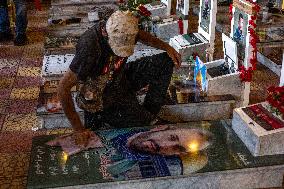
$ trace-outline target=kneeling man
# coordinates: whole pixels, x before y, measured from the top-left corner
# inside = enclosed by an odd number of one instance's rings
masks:
[[[86,127],[94,130],[105,124],[115,127],[141,126],[149,124],[154,120],[163,103],[171,77],[174,65],[179,66],[181,62],[179,54],[169,45],[148,33],[138,29],[138,20],[129,12],[117,11],[111,15],[107,21],[102,20],[83,34],[80,39],[76,47],[76,54],[67,72],[60,82],[58,92],[59,97],[64,111],[74,130],[74,135],[78,145],[86,143],[88,135],[82,134],[86,132]],[[126,64],[127,58],[133,54],[135,43],[138,41],[159,49],[165,50],[166,52],[132,62]],[[83,125],[78,114],[75,110],[71,94],[71,88],[80,83],[79,94],[76,99],[78,106],[84,110],[85,124]],[[144,103],[140,105],[136,97],[136,92],[147,86],[148,90]]]

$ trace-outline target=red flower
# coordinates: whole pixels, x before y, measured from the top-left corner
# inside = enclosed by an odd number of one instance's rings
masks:
[[[284,115],[284,106],[280,106],[279,108],[278,106],[278,110]]]
[[[280,93],[284,93],[284,87],[276,87],[275,90],[275,92]]]
[[[260,6],[258,4],[254,4],[256,5],[253,7],[253,9],[257,14],[260,10]]]
[[[280,100],[283,105],[284,105],[284,95],[282,93],[282,95],[279,100]]]
[[[140,5],[138,6],[138,10],[140,14],[140,15],[148,17],[151,16],[151,12],[146,8],[142,5]]]
[[[249,25],[255,28],[256,28],[257,25],[256,24],[254,21],[255,20],[249,20]]]
[[[252,70],[256,70],[257,59],[254,57],[250,59],[250,62],[252,66]]]
[[[266,99],[266,101],[270,102],[269,103],[270,105],[273,101],[273,98],[270,96],[269,95]]]
[[[230,16],[230,20],[232,20],[233,16],[232,17],[233,11],[233,4],[230,4],[229,11]]]
[[[256,47],[257,39],[253,38],[250,40],[250,44],[254,47]]]
[[[273,92],[275,90],[275,86],[271,86],[266,90],[269,92]]]
[[[240,76],[239,76],[242,82],[251,82],[252,78],[252,74],[253,68],[251,67],[250,66],[247,70],[244,66],[240,66],[239,68],[240,74]]]
[[[276,108],[283,114],[284,114],[284,87],[278,87],[272,86],[267,89],[267,90],[269,94],[267,98],[267,100],[271,106],[275,107]]]
[[[276,108],[279,108],[281,106],[281,102],[277,100],[275,100],[271,102],[271,105]]]
[[[253,15],[255,16],[251,16],[251,20],[256,20],[257,18],[257,16]]]

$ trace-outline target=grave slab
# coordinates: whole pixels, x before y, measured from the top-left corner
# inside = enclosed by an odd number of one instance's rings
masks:
[[[284,122],[281,116],[276,116],[278,115],[272,113],[268,107],[268,102],[262,102],[262,103],[251,105],[247,107],[235,108],[233,115],[232,128],[237,134],[247,147],[254,156],[259,156],[279,154],[284,154]],[[261,116],[264,116],[268,118],[266,122]],[[254,111],[259,111],[258,115]]]
[[[213,141],[209,147],[205,150],[190,154],[186,157],[153,155],[137,153],[130,151],[125,145],[126,139],[137,133],[150,130],[150,127],[134,128],[126,128],[96,131],[101,138],[106,147],[82,152],[74,156],[68,157],[63,153],[60,148],[47,146],[45,143],[56,136],[45,136],[35,137],[33,141],[27,186],[28,189],[45,188],[98,188],[102,189],[121,188],[152,188],[159,189],[172,188],[176,189],[181,188],[255,188],[278,187],[282,185],[284,170],[284,155],[280,155],[257,157],[253,157],[245,146],[225,121],[220,121],[216,122],[195,122],[174,125],[178,127],[197,128],[208,131],[213,134]]]
[[[199,97],[199,101],[193,102],[189,96],[189,103],[183,103],[172,105],[166,105],[162,107],[158,117],[171,122],[185,122],[192,121],[207,120],[207,121],[211,120],[230,119],[232,116],[232,112],[234,108],[236,103],[235,98],[231,95],[217,95],[215,96]],[[195,95],[190,95],[191,97]]]

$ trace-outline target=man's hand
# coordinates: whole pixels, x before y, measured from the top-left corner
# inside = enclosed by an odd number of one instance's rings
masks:
[[[167,49],[167,52],[169,56],[173,61],[175,65],[176,68],[179,68],[181,65],[181,56],[173,47],[169,46]]]
[[[84,131],[75,131],[72,136],[74,140],[76,145],[80,146],[84,146],[85,148],[88,144],[88,143],[90,136],[90,131],[86,130],[82,130]]]
[[[95,133],[87,129],[79,131],[74,131],[74,132],[72,136],[74,138],[75,142],[76,145],[81,146],[87,147],[89,145],[99,147],[103,147],[101,140]],[[91,140],[93,141],[90,141]]]
[[[63,109],[66,116],[70,122],[74,130],[78,130],[77,131],[85,129],[80,119],[80,117],[78,113],[76,112],[74,103],[72,98],[71,91],[72,87],[76,85],[78,82],[77,75],[69,69],[68,70],[61,79],[59,83],[58,90],[58,96]]]

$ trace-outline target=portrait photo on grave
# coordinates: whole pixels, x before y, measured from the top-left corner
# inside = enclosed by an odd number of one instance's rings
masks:
[[[224,57],[225,63],[225,67],[227,67],[229,71],[229,73],[235,73],[237,71],[238,65],[237,49],[237,45],[235,41],[231,38],[224,34],[222,35],[223,45]]]
[[[244,59],[245,54],[245,49],[247,33],[248,19],[248,14],[244,12],[236,7],[235,9],[233,21],[233,38],[235,42],[236,40],[238,47],[238,55],[240,59]]]
[[[175,127],[161,126],[159,129],[159,127],[146,132],[143,132],[136,134],[127,140],[127,147],[132,150],[138,152],[154,154],[167,155],[175,155],[186,154],[192,152],[200,151],[206,148],[210,145],[212,139],[212,135],[210,133],[196,128],[196,129],[181,128]]]
[[[43,151],[47,154],[53,153],[52,160],[47,155],[43,157],[47,159],[42,159],[48,167],[56,167],[56,174],[45,169],[46,165],[41,165],[42,172],[51,176],[48,181],[54,180],[55,184],[59,178],[67,177],[62,171],[62,159],[65,159],[64,168],[69,174],[69,181],[73,178],[77,178],[70,182],[80,184],[81,180],[74,176],[81,173],[88,175],[86,179],[90,179],[94,182],[101,182],[126,180],[161,177],[168,176],[173,176],[186,175],[198,172],[208,164],[208,159],[207,151],[212,147],[213,135],[207,128],[191,126],[189,127],[177,127],[166,125],[155,127],[143,127],[103,130],[96,132],[103,144],[98,148],[91,149],[70,156],[55,145],[50,146],[46,146],[46,142],[50,141],[50,137],[40,142],[45,143]],[[37,174],[38,170],[38,166],[34,166],[30,171],[35,171],[37,177],[42,175]],[[51,185],[42,176],[41,184]],[[74,173],[73,168],[76,164],[78,168],[77,173]],[[85,157],[88,152],[88,159]],[[39,182],[37,179],[32,182]]]
[[[177,2],[176,7],[176,11],[179,13],[184,14],[185,4],[185,0],[176,0]]]
[[[200,27],[206,32],[209,33],[209,27],[211,18],[210,17],[211,4],[211,0],[202,0],[201,13]]]
[[[107,157],[112,160],[107,166],[107,171],[111,174],[114,179],[117,178],[124,177],[124,179],[131,179],[155,177],[185,175],[196,172],[204,167],[209,160],[205,151],[211,144],[212,138],[212,134],[208,131],[197,128],[185,128],[173,127],[165,125],[166,126],[160,126],[149,130],[145,128],[135,129],[124,129],[117,133],[109,133],[103,138],[108,140],[113,148],[111,151],[116,151]]]

